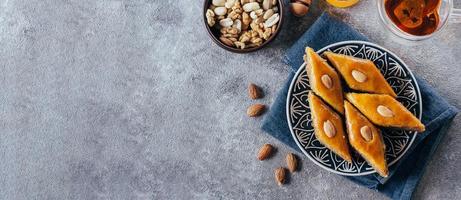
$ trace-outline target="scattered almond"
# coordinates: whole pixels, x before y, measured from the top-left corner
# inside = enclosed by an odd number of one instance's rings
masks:
[[[292,3],[290,3],[290,10],[294,16],[301,17],[307,14],[309,10],[311,4],[311,0],[292,0]]]
[[[262,98],[262,93],[260,88],[256,85],[252,83],[250,83],[248,87],[248,94],[251,99],[257,99]]]
[[[249,107],[248,107],[247,111],[247,115],[251,117],[255,117],[259,116],[264,113],[265,109],[265,105],[261,104],[254,104]]]
[[[280,186],[285,183],[286,172],[285,168],[281,167],[277,168],[274,172],[275,176],[275,179],[278,185]]]
[[[382,116],[385,117],[393,117],[394,115],[394,114],[388,107],[381,105],[380,104],[377,108],[377,112]]]
[[[271,153],[272,155],[273,146],[269,144],[264,144],[259,151],[258,154],[257,158],[260,160],[264,160],[270,157]]]
[[[291,153],[288,153],[286,157],[287,166],[290,172],[293,173],[297,170],[297,159],[295,155]]]

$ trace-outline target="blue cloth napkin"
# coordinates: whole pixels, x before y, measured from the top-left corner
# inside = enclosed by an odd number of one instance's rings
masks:
[[[419,133],[414,142],[403,158],[389,169],[389,175],[386,179],[375,174],[357,177],[346,177],[356,183],[383,193],[393,199],[411,199],[414,191],[425,170],[427,164],[442,139],[446,134],[449,126],[451,122],[456,115],[458,110],[443,99],[434,89],[429,86],[427,82],[416,76],[421,93],[423,105],[423,110],[422,121],[426,127],[425,133]],[[279,93],[269,112],[266,115],[263,121],[262,129],[266,132],[299,152],[301,152],[291,135],[286,118],[286,101],[289,85],[296,72],[303,62],[304,47],[309,46],[316,50],[318,50],[330,44],[347,40],[359,40],[368,41],[368,39],[344,23],[324,13],[317,20],[287,52],[282,61],[289,65],[292,69],[287,81]]]

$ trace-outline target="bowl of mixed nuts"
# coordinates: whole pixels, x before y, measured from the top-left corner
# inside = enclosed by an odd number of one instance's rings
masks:
[[[273,40],[281,30],[283,11],[283,7],[282,0],[205,0],[204,7],[204,19],[205,25],[210,36],[217,45],[227,50],[238,53],[245,53],[255,51],[262,48]]]

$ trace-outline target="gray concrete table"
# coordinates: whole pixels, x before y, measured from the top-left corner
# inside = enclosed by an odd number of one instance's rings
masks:
[[[286,153],[292,151],[260,130],[261,119],[249,119],[245,113],[246,107],[252,103],[246,96],[247,82],[255,82],[264,88],[267,97],[259,101],[268,105],[272,103],[278,90],[285,81],[289,70],[281,61],[282,53],[308,28],[324,9],[328,9],[376,42],[400,55],[415,73],[426,79],[451,103],[461,109],[461,26],[448,26],[437,38],[423,42],[418,47],[401,45],[390,40],[379,24],[374,1],[363,1],[353,8],[344,10],[330,9],[316,0],[309,16],[299,19],[287,15],[284,31],[269,47],[251,54],[234,54],[221,49],[210,40],[202,24],[202,1],[122,0],[0,0],[0,158],[0,199],[151,199],[332,199],[380,199],[385,197],[378,193],[356,185],[342,177],[323,170],[304,157],[302,164],[302,170],[293,176],[289,185],[279,188],[273,181],[273,169],[282,164]],[[455,169],[461,166],[460,133],[461,119],[458,115],[431,162],[416,192],[416,199],[461,199],[461,172]],[[256,161],[255,156],[260,145],[267,142],[279,147],[276,156],[266,162]],[[461,7],[461,0],[456,0],[456,6]]]

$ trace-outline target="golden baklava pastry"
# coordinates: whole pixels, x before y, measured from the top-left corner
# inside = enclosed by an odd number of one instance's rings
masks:
[[[307,47],[304,58],[306,63],[306,69],[309,80],[310,86],[314,93],[319,96],[338,112],[342,114],[344,113],[343,100],[343,96],[342,87],[338,73],[321,57],[311,48]]]
[[[345,134],[341,117],[333,110],[327,105],[317,96],[313,93],[309,91],[308,99],[311,112],[312,120],[312,124],[314,128],[314,133],[318,141],[339,156],[345,160],[351,163],[351,157]]]
[[[347,93],[346,98],[371,121],[378,126],[399,128],[407,130],[411,130],[421,132],[425,131],[425,126],[421,123],[419,119],[415,117],[412,113],[405,108],[402,104],[392,97],[386,94],[376,94],[354,93]]]
[[[348,140],[352,147],[382,176],[387,177],[388,173],[388,169],[385,157],[385,147],[383,139],[380,130],[377,128],[364,116],[351,104],[347,101],[344,101],[346,123],[346,127],[348,135]]]
[[[393,97],[397,96],[389,84],[379,70],[372,61],[358,58],[341,54],[338,54],[330,52],[325,52],[323,55],[327,57],[331,64],[337,69],[344,79],[348,86],[352,89],[365,92],[383,94],[387,94]]]

